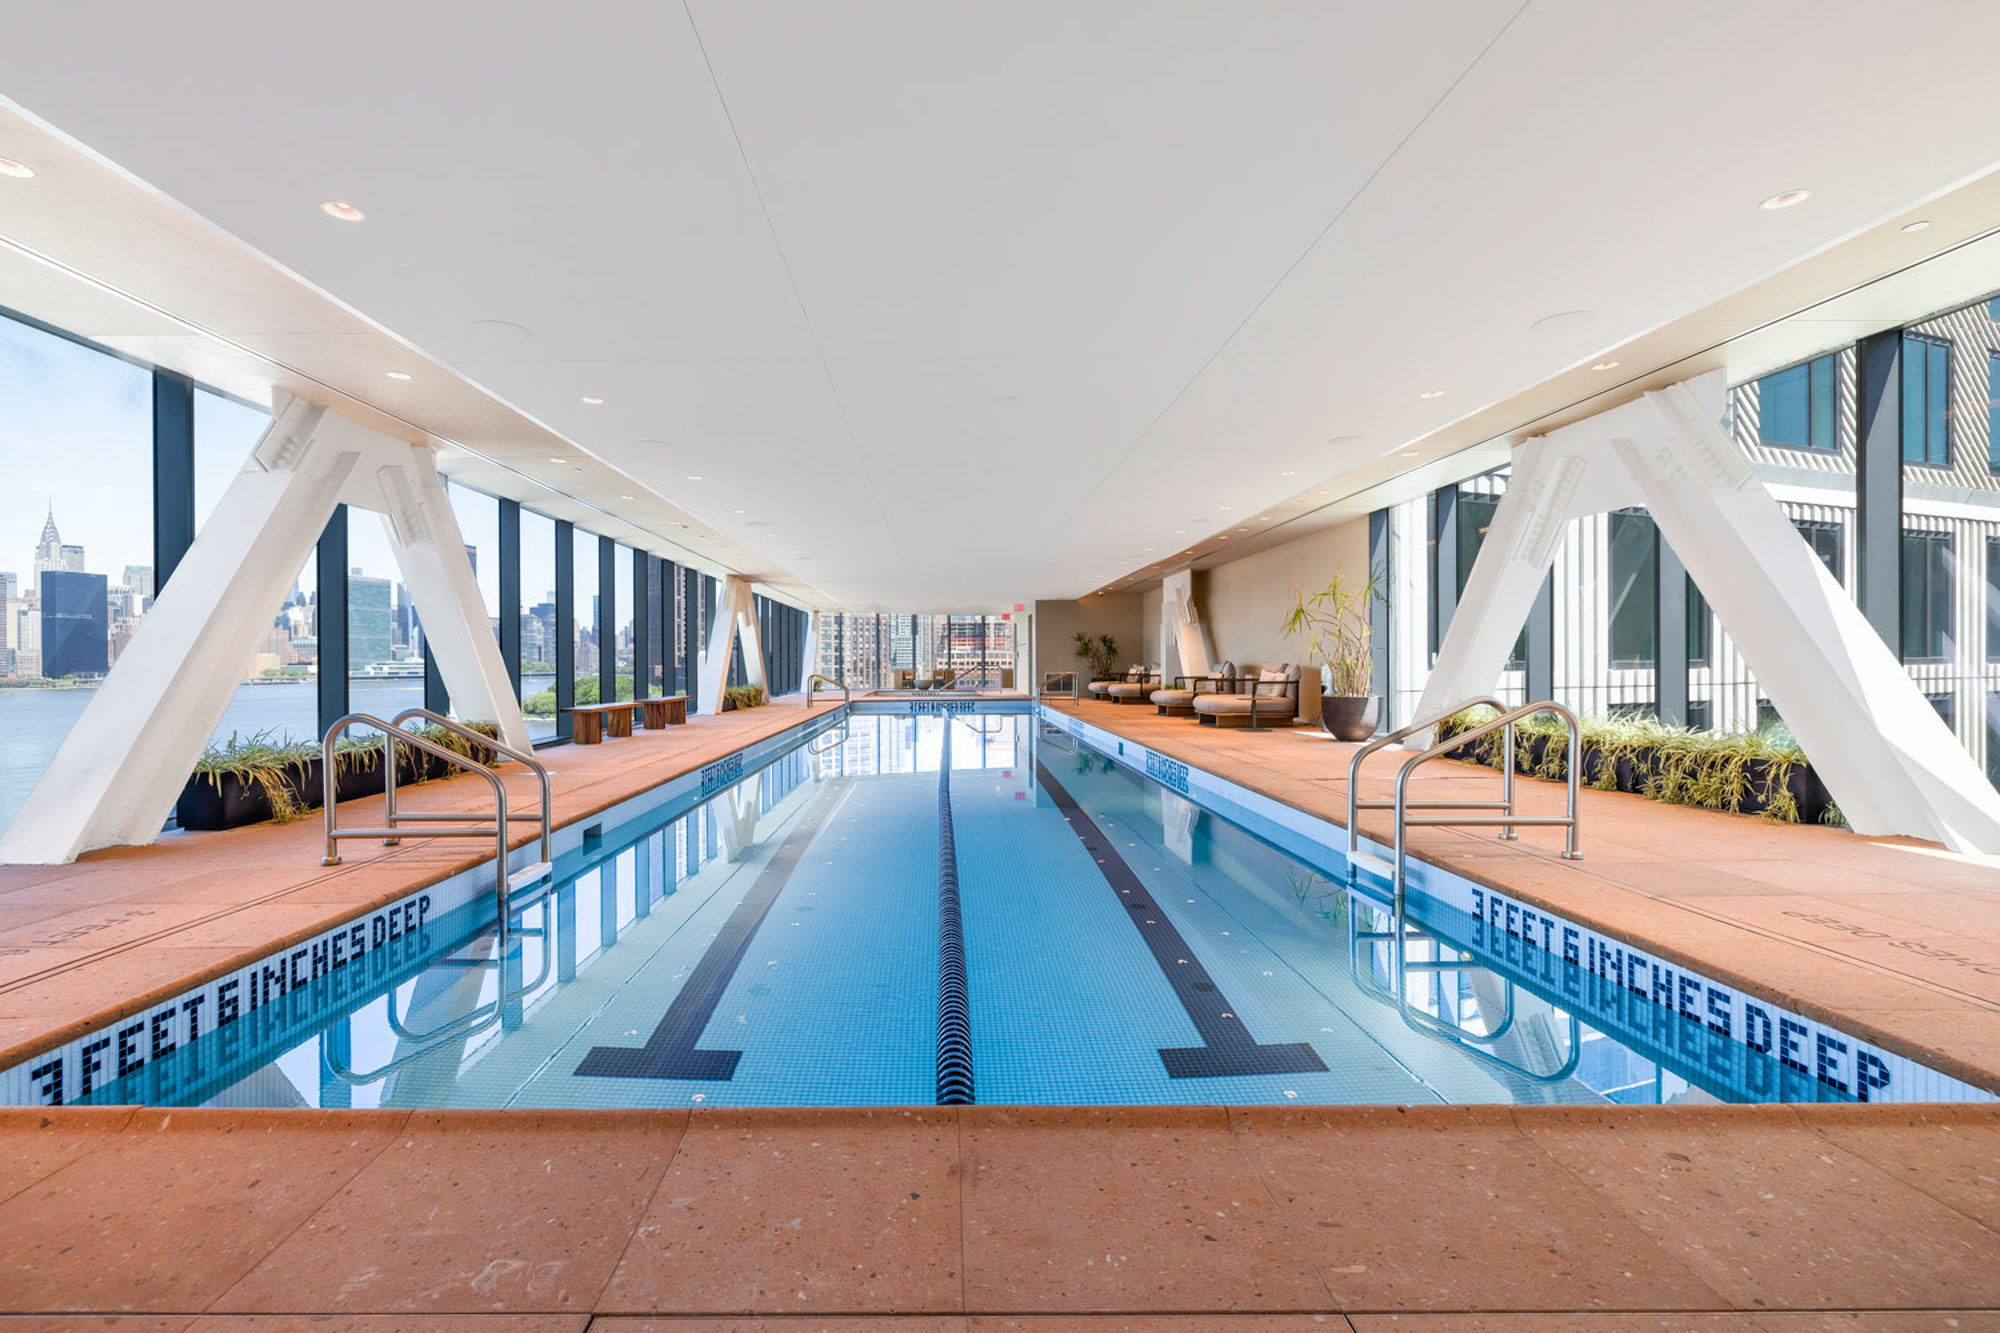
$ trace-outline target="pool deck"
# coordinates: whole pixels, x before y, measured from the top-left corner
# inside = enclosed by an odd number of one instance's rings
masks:
[[[87,854],[68,866],[0,866],[0,1068],[345,921],[492,858],[490,841],[409,839],[391,849],[366,839],[342,842],[343,865],[323,868],[324,824],[316,811],[301,821],[194,834],[168,834],[152,846],[117,848]],[[662,782],[697,769],[758,740],[840,707],[821,698],[808,712],[801,696],[787,696],[765,707],[690,718],[689,723],[594,744],[553,746],[537,755],[549,769],[556,826],[583,821]],[[492,811],[491,787],[470,774],[400,789],[401,810]],[[518,763],[500,767],[513,810],[534,810],[540,798],[533,776]],[[383,801],[377,797],[341,803],[343,825],[380,825]],[[516,848],[534,840],[533,823],[522,822],[509,840]]]
[[[2000,1106],[1998,1107],[955,1108],[618,1112],[351,1112],[76,1108],[0,1111],[0,1329],[624,1330],[1429,1330],[2000,1330]],[[1418,854],[1723,976],[1750,972],[1843,1025],[1897,1033],[1992,1081],[2000,1035],[2000,870],[1912,842],[1766,824],[1589,792],[1582,864],[1563,863],[1545,834],[1510,848],[1480,834],[1422,830]],[[479,856],[441,846],[361,847],[342,868],[318,867],[318,821],[169,839],[52,868],[0,868],[0,1046],[35,1048],[456,871]],[[1089,720],[1320,815],[1344,811],[1345,747],[1304,733],[1219,733],[1135,708],[1081,704]],[[600,745],[549,750],[559,821],[579,819],[808,716],[797,699]],[[426,786],[411,804],[474,807],[484,787],[462,779]],[[1434,791],[1493,776],[1447,764],[1424,780]],[[1523,783],[1531,807],[1553,794]]]
[[[1411,855],[1829,1024],[1988,1090],[2000,1091],[2000,858],[1956,856],[1931,843],[1663,805],[1632,794],[1586,790],[1580,796],[1581,861],[1562,860],[1560,831],[1527,829],[1510,845],[1486,829],[1412,828]],[[1317,728],[1221,731],[1139,706],[1044,700],[1103,729],[1345,827],[1349,759],[1358,747],[1332,740]],[[1500,779],[1491,769],[1436,760],[1412,778],[1412,799],[1493,799]],[[1390,747],[1363,764],[1364,799],[1387,799],[1405,752]],[[1524,813],[1562,814],[1562,785],[1524,777],[1516,785]],[[1361,831],[1386,845],[1394,822],[1387,811],[1364,811]]]

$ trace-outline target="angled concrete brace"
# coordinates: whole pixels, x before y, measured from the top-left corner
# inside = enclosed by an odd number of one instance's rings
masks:
[[[438,654],[440,671],[464,715],[497,720],[507,743],[524,747],[528,737],[452,514],[428,453],[289,396],[279,394],[271,424],[66,739],[0,843],[0,863],[57,864],[100,846],[152,843],[226,710],[264,631],[338,503],[387,512],[403,575]]]
[[[1158,659],[1162,665],[1162,684],[1170,688],[1175,675],[1202,675],[1210,670],[1210,649],[1206,629],[1192,598],[1192,569],[1188,568],[1165,575],[1162,581],[1160,640]]]
[[[758,626],[750,579],[740,575],[728,575],[724,582],[699,666],[700,690],[699,709],[711,715],[721,712],[733,641],[741,639],[747,684],[766,685]]]
[[[1421,716],[1490,689],[1560,543],[1567,520],[1633,504],[1644,504],[1796,736],[1853,829],[1865,834],[1899,834],[1934,840],[1960,852],[2000,853],[2000,797],[1922,695],[1901,664],[1809,549],[1721,427],[1725,382],[1718,370],[1528,442],[1514,452],[1513,472],[1419,704]]]

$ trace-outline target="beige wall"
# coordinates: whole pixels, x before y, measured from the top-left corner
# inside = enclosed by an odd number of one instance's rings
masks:
[[[1281,626],[1292,605],[1292,588],[1303,586],[1311,591],[1322,587],[1338,572],[1349,578],[1366,577],[1368,520],[1366,516],[1194,574],[1194,601],[1208,628],[1217,660],[1232,660],[1241,666],[1265,661],[1298,662],[1302,646],[1282,635]],[[1312,721],[1318,718],[1318,662],[1302,663],[1301,716]],[[1381,693],[1387,682],[1376,681],[1376,693]]]
[[[1147,656],[1142,639],[1140,595],[1126,593],[1092,596],[1082,600],[1039,600],[1033,603],[1036,659],[1033,678],[1024,685],[1038,691],[1041,677],[1045,672],[1081,668],[1085,665],[1074,655],[1073,638],[1079,630],[1095,635],[1110,633],[1118,642],[1121,666]]]

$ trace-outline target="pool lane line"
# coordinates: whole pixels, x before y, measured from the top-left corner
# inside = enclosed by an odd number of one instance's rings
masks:
[[[967,1105],[975,1102],[967,980],[950,791],[952,721],[946,719],[940,771],[938,830],[939,857],[938,928],[938,990],[935,1103],[941,1105]]]
[[[1327,1071],[1325,1063],[1308,1043],[1261,1044],[1254,1039],[1187,942],[1128,863],[1040,759],[1036,760],[1037,777],[1071,825],[1108,886],[1113,890],[1204,1043],[1198,1047],[1160,1048],[1159,1054],[1170,1078],[1230,1077]]]
[[[840,801],[834,798],[847,786],[848,778],[831,778],[823,793],[779,846],[690,973],[647,1042],[642,1047],[598,1046],[589,1049],[573,1072],[575,1076],[724,1081],[731,1080],[742,1054],[740,1050],[698,1048],[697,1044],[757,932],[810,845]]]

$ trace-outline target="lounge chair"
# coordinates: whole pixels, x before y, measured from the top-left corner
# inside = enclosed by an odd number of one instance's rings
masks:
[[[1226,661],[1216,664],[1210,674],[1197,676],[1175,676],[1173,688],[1155,689],[1149,697],[1161,716],[1194,716],[1193,701],[1197,693],[1234,692],[1238,683],[1236,666]]]
[[[1109,699],[1109,692],[1114,685],[1136,682],[1144,677],[1144,667],[1135,664],[1121,677],[1094,680],[1088,684],[1087,689],[1092,696],[1101,699]]]
[[[1113,704],[1145,704],[1160,681],[1159,667],[1146,670],[1134,669],[1125,680],[1111,684],[1106,693]]]
[[[1234,693],[1213,692],[1200,694],[1192,702],[1198,723],[1223,727],[1279,725],[1288,727],[1298,716],[1300,675],[1298,665],[1266,662],[1244,682],[1248,692]]]

